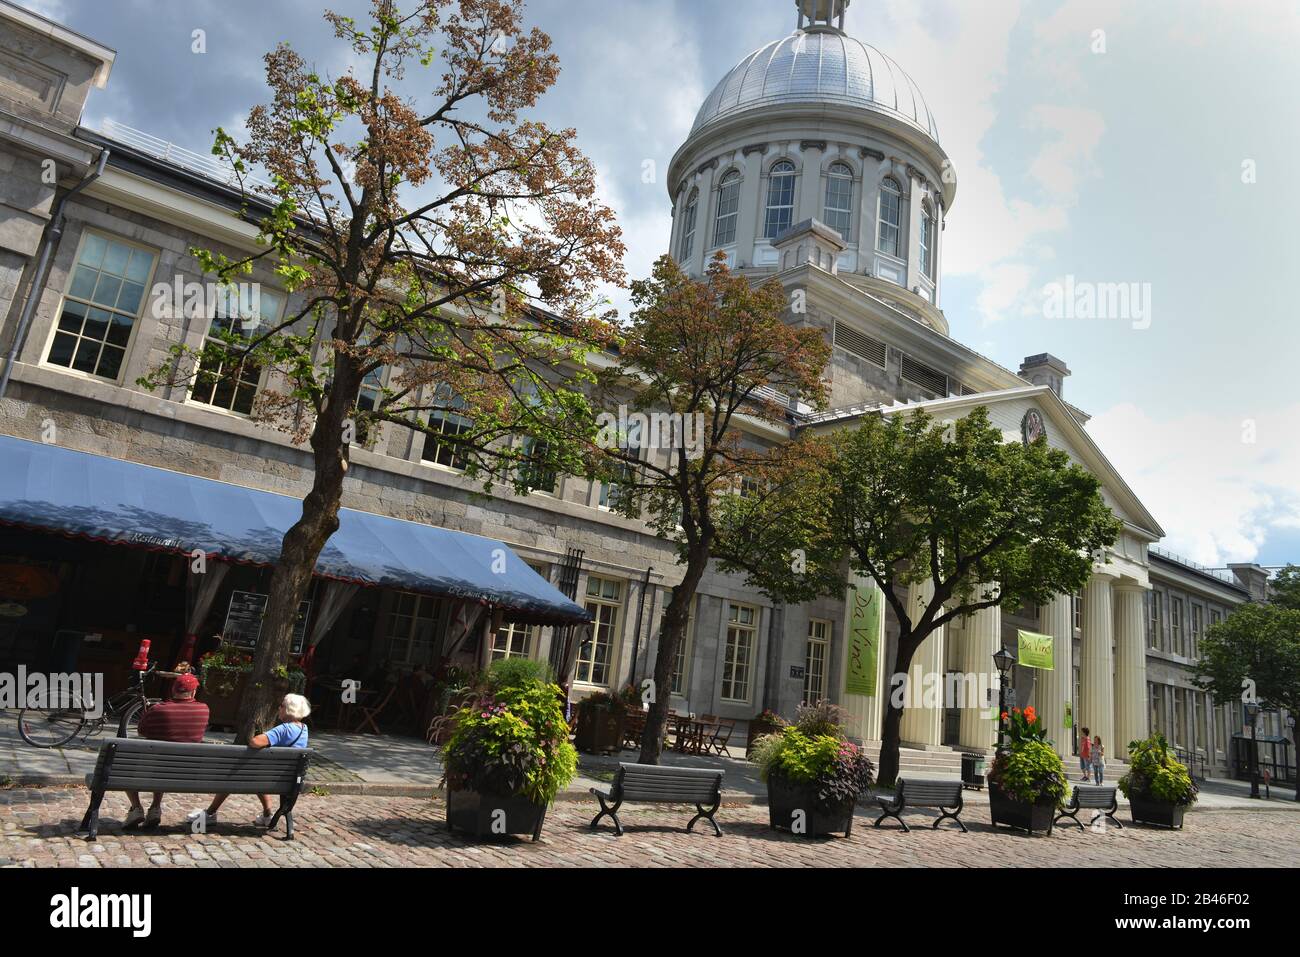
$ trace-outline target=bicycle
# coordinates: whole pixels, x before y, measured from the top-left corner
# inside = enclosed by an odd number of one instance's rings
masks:
[[[177,677],[179,673],[158,670],[152,661],[147,669],[135,672],[136,676],[130,687],[109,697],[101,714],[94,716],[78,701],[44,707],[25,707],[20,711],[17,719],[20,736],[29,745],[40,748],[59,748],[80,735],[83,739],[102,732],[111,721],[117,720],[117,737],[128,737],[146,710],[158,703],[161,699],[148,697],[145,692],[145,678],[153,673],[161,677]]]

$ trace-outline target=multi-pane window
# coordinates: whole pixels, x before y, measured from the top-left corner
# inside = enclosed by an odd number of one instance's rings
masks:
[[[602,481],[599,496],[599,507],[615,510],[620,506],[619,498],[621,489],[635,481],[637,466],[627,462],[618,462],[615,467],[615,471],[623,480],[623,484],[618,481]],[[619,449],[640,460],[642,446],[642,423],[638,420],[629,423],[626,436],[619,436]]]
[[[524,485],[530,490],[554,495],[558,476],[557,472],[544,464],[551,452],[548,444],[531,436],[526,436],[523,441],[522,452],[525,461],[521,462],[521,473]]]
[[[1171,598],[1170,605],[1170,651],[1179,655],[1186,655],[1186,649],[1184,645],[1183,618],[1183,601],[1179,598]]]
[[[1164,722],[1162,713],[1160,685],[1148,682],[1149,715],[1149,729],[1152,734],[1164,731]]]
[[[925,276],[934,279],[933,262],[933,249],[935,233],[935,218],[931,204],[927,201],[923,205],[920,239],[920,250],[921,268]]]
[[[1161,610],[1163,602],[1163,596],[1161,592],[1153,591],[1148,594],[1148,601],[1150,617],[1148,636],[1148,648],[1159,650],[1162,644],[1162,621]]]
[[[93,233],[87,233],[82,244],[47,357],[47,362],[111,380],[119,378],[134,324],[139,315],[154,262],[153,254],[137,247]]]
[[[1215,749],[1216,752],[1221,753],[1225,751],[1227,738],[1226,707],[1214,705]]]
[[[217,299],[190,397],[193,401],[245,415],[252,412],[263,371],[261,365],[250,359],[240,357],[241,344],[265,325],[273,324],[278,318],[282,301],[279,296],[261,290],[257,298],[258,315],[251,315],[242,307],[234,290],[224,290]]]
[[[688,671],[690,659],[690,649],[694,634],[695,614],[698,601],[698,595],[692,601],[688,614],[688,621],[685,634],[677,649],[670,679],[670,690],[673,695],[682,696],[687,685]]]
[[[515,623],[506,623],[501,626],[494,635],[491,656],[493,661],[516,657],[527,658],[531,656],[536,644],[535,640],[540,630],[540,626]]]
[[[1210,615],[1210,620],[1211,626],[1219,624],[1222,619],[1222,613],[1216,609],[1212,609]]]
[[[430,596],[402,592],[394,594],[386,625],[386,635],[388,643],[388,657],[393,662],[401,664],[428,664],[432,659],[434,637],[439,608],[438,600]]]
[[[1199,644],[1202,636],[1203,620],[1203,608],[1199,605],[1191,605],[1191,644],[1190,653],[1192,657],[1196,657],[1199,652]]]
[[[773,165],[770,171],[767,202],[764,225],[764,237],[771,240],[790,227],[793,221],[795,182],[796,177],[794,164],[785,159]]]
[[[612,666],[622,604],[622,581],[590,576],[587,582],[584,606],[593,616],[590,638],[582,643],[578,651],[575,680],[586,684],[608,686],[613,679]]]
[[[1195,724],[1196,734],[1192,746],[1210,753],[1207,722],[1207,706],[1209,699],[1207,694],[1192,692],[1192,699],[1195,710]]]
[[[1187,690],[1180,687],[1172,688],[1173,694],[1173,703],[1174,711],[1172,733],[1172,742],[1179,747],[1184,747],[1186,739],[1186,726]]]
[[[729,602],[727,632],[721,688],[721,698],[729,701],[748,702],[750,697],[753,663],[757,631],[757,608]]]
[[[851,241],[853,174],[851,169],[843,163],[835,163],[828,169],[824,211],[825,223],[838,231],[846,243]]]
[[[879,200],[879,214],[878,247],[880,251],[896,257],[900,256],[901,214],[902,190],[894,179],[886,178],[880,187]]]
[[[737,171],[731,171],[721,180],[718,193],[714,238],[714,246],[724,246],[735,242],[737,225],[741,184],[741,176]]]
[[[421,455],[422,461],[457,470],[463,470],[467,463],[465,456],[461,454],[456,444],[448,439],[470,432],[472,427],[470,420],[456,413],[447,411],[437,411],[428,416],[428,427]]]
[[[686,261],[691,257],[695,238],[696,224],[698,209],[698,190],[693,190],[687,203],[683,216],[683,236],[681,246],[681,260]]]
[[[827,694],[828,663],[831,628],[830,621],[810,619],[807,639],[803,702],[812,705],[825,699]]]
[[[1082,622],[1083,597],[1081,593],[1077,593],[1072,596],[1072,607],[1073,629],[1081,632],[1083,621]]]

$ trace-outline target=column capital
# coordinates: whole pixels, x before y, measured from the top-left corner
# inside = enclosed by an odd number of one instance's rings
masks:
[[[1142,594],[1150,591],[1152,586],[1148,583],[1144,583],[1128,578],[1122,577],[1112,583],[1112,587],[1116,592],[1133,593],[1137,593]]]

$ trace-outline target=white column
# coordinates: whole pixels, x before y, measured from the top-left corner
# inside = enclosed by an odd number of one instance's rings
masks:
[[[821,219],[824,214],[822,208],[822,162],[824,151],[820,145],[807,144],[801,148],[801,170],[799,184],[799,191],[793,223],[798,223],[811,218]]]
[[[754,265],[754,247],[760,236],[762,217],[761,209],[765,203],[766,198],[762,173],[764,149],[746,148],[743,152],[744,178],[741,188],[736,237],[736,267]]]
[[[915,174],[908,172],[907,221],[907,233],[905,239],[905,245],[907,264],[907,274],[906,289],[911,290],[918,286],[922,275],[919,248],[923,210],[922,202],[923,198],[922,184]]]
[[[908,698],[901,722],[900,735],[903,742],[913,746],[938,748],[942,743],[944,713],[942,695],[944,672],[944,628],[936,628],[922,643],[914,655],[909,669]],[[908,593],[908,609],[913,621],[918,618],[933,596],[933,583],[927,580],[924,584],[910,586]],[[926,707],[924,697],[927,685],[927,677],[932,690],[931,707]]]
[[[1135,583],[1125,582],[1115,586],[1115,632],[1117,657],[1115,679],[1115,742],[1106,744],[1107,755],[1117,758],[1124,756],[1129,742],[1145,738],[1148,733],[1148,719],[1146,677],[1144,587]]]
[[[688,263],[683,264],[683,268],[692,276],[703,277],[713,246],[717,207],[717,197],[713,189],[715,171],[717,164],[716,159],[700,170],[697,184],[699,191],[699,205],[697,209],[696,244]]]
[[[888,691],[885,678],[885,656],[884,627],[886,614],[883,596],[875,582],[868,577],[853,575],[846,595],[844,621],[839,651],[838,691],[842,692],[848,672],[848,657],[851,646],[851,629],[855,602],[874,595],[879,604],[876,633],[871,637],[875,644],[875,686],[877,693],[874,697],[856,694],[843,693],[838,696],[842,707],[849,716],[846,728],[848,735],[867,743],[878,743],[882,736],[883,711]]]
[[[996,696],[998,679],[993,656],[1001,645],[1001,610],[999,605],[974,612],[966,621],[962,672],[967,674],[989,676],[988,684]],[[972,706],[962,708],[960,715],[959,743],[961,747],[989,750],[996,745],[997,723],[990,719],[990,703],[983,700],[963,702]]]
[[[1039,672],[1034,694],[1034,704],[1058,755],[1064,758],[1071,753],[1071,735],[1065,724],[1065,705],[1072,699],[1073,671],[1072,651],[1073,645],[1073,612],[1071,595],[1057,595],[1039,609],[1039,631],[1053,638],[1053,671]]]
[[[1081,700],[1075,720],[1080,727],[1087,726],[1093,736],[1100,735],[1108,756],[1119,756],[1114,737],[1113,650],[1112,576],[1098,573],[1093,575],[1084,589],[1083,632],[1081,647]]]

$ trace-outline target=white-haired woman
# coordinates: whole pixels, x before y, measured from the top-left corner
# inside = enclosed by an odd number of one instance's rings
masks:
[[[291,693],[284,696],[278,711],[278,724],[266,732],[253,737],[247,746],[258,749],[276,747],[307,748],[309,736],[307,727],[303,722],[312,713],[308,699],[301,695]],[[252,823],[258,826],[268,827],[272,818],[271,795],[258,794],[264,813]],[[206,811],[206,823],[216,823],[218,811],[229,794],[216,794]],[[190,816],[197,817],[198,811]]]

